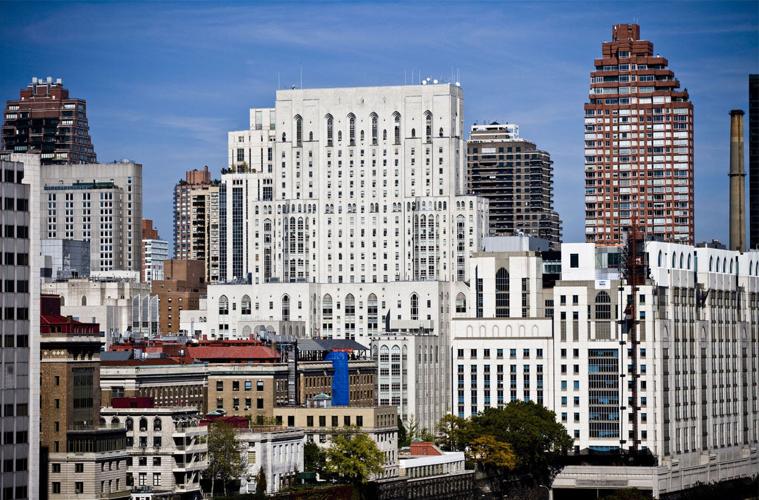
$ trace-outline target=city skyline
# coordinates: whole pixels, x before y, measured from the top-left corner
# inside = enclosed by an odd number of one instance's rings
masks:
[[[583,178],[582,106],[587,98],[588,78],[600,41],[609,40],[612,23],[635,22],[641,24],[641,38],[653,41],[690,95],[695,109],[696,241],[727,238],[729,109],[747,109],[747,74],[759,71],[758,14],[750,2],[725,3],[675,3],[677,24],[668,21],[654,4],[630,5],[588,4],[595,8],[566,11],[559,2],[531,6],[479,4],[435,10],[431,3],[397,10],[362,4],[340,6],[340,10],[307,6],[229,6],[211,11],[202,4],[180,10],[170,5],[151,6],[152,19],[141,18],[148,6],[100,5],[48,6],[41,17],[30,19],[35,7],[5,4],[0,43],[7,54],[7,75],[0,84],[4,99],[12,99],[35,76],[61,78],[73,95],[87,100],[90,131],[102,162],[127,158],[145,165],[145,216],[155,219],[161,235],[171,234],[171,188],[186,170],[209,164],[215,177],[226,163],[226,132],[247,127],[248,108],[272,106],[272,91],[302,82],[305,88],[401,84],[428,76],[445,80],[459,76],[464,90],[465,129],[475,122],[513,122],[553,157],[556,188],[555,208],[562,219],[564,241],[583,240],[582,212]],[[55,26],[61,49],[47,50],[48,39],[39,35],[46,26]],[[428,26],[447,26],[447,32],[435,37],[434,30],[418,30],[408,19],[428,19]],[[378,37],[365,36],[370,24]]]

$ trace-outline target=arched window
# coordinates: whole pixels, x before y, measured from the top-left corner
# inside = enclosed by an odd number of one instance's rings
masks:
[[[415,128],[412,128],[411,131],[411,138],[415,138],[416,137],[415,132]]]
[[[313,140],[313,131],[309,131],[309,135],[308,138],[309,142],[312,142]]]
[[[684,267],[684,254],[681,253],[680,256],[679,262],[679,266],[682,270]]]
[[[400,133],[401,115],[397,112],[393,113],[394,129],[394,144],[399,145],[400,143],[401,131]]]
[[[722,260],[722,272],[725,273],[727,272],[727,259],[725,256]]]
[[[384,141],[382,142],[387,141],[387,130],[385,129],[383,129],[382,140]]]
[[[339,139],[337,139],[339,143],[342,142],[342,130],[338,130],[338,135],[337,133],[338,138]]]
[[[160,418],[159,417],[155,417],[153,421],[153,430],[156,431],[161,431],[162,429],[162,422]]]
[[[60,296],[60,305],[61,307],[65,306],[65,300],[63,296]]]
[[[142,432],[146,432],[148,429],[148,422],[147,418],[143,417],[141,417],[139,421],[139,430]]]
[[[455,306],[456,308],[456,313],[466,313],[466,298],[463,292],[460,292],[457,294]]]
[[[442,127],[440,127],[439,130],[439,137],[443,137],[444,136],[444,132]]]
[[[219,299],[218,306],[219,304],[219,310],[218,308],[219,315],[228,315],[229,313],[229,303],[228,299],[225,295],[221,295]]]
[[[673,269],[676,268],[676,252],[673,252],[672,257],[672,266],[671,266]]]
[[[425,142],[431,142],[432,136],[432,113],[428,111],[425,114]]]
[[[322,300],[322,329],[324,335],[331,335],[333,327],[333,302],[330,294],[326,294]]]
[[[662,266],[662,259],[663,257],[661,249],[658,253],[657,265],[660,267]]]
[[[349,131],[349,145],[354,147],[355,143],[355,117],[356,116],[351,113],[349,113],[347,119],[348,117]]]
[[[713,270],[713,256],[710,256],[709,263],[709,271],[712,272]]]
[[[127,431],[132,431],[133,429],[133,420],[131,417],[127,417],[125,421],[125,427]]]
[[[288,295],[283,295],[281,303],[281,313],[282,321],[290,321],[290,303]]]
[[[690,270],[691,268],[691,256],[692,255],[688,254],[687,261],[687,269]]]
[[[419,318],[419,310],[418,297],[415,293],[411,295],[411,320],[418,320]]]
[[[730,266],[729,270],[732,275],[733,272],[733,267],[734,261],[731,257],[730,262]]]
[[[119,424],[119,419],[116,417],[112,417],[111,421],[111,425],[115,427],[116,426]]]
[[[296,133],[295,131],[296,141],[296,146],[301,146],[302,144],[302,133],[303,131],[302,118],[300,115],[296,115],[295,117]]]
[[[355,314],[355,299],[353,295],[352,294],[348,294],[345,298],[345,315],[348,316],[354,316]]]
[[[500,268],[496,274],[495,288],[496,294],[496,317],[506,318],[510,316],[510,293],[509,272],[504,268]]]
[[[595,320],[611,320],[611,301],[610,297],[608,293],[604,291],[600,291],[595,298]]]
[[[360,133],[360,142],[363,143],[365,139],[365,134],[364,130],[361,130]]]
[[[327,146],[333,146],[333,125],[334,123],[333,118],[331,114],[327,114],[326,116],[327,136]]]
[[[250,298],[247,294],[242,297],[241,304],[241,314],[246,315],[250,315],[251,313],[251,300]]]
[[[355,300],[353,294],[348,294],[345,298],[345,311],[344,328],[345,338],[350,339],[355,339]]]
[[[283,143],[286,142],[286,134],[284,131],[282,134],[282,141]]]
[[[378,303],[376,295],[372,293],[369,296],[367,300],[367,325],[369,332],[376,332],[378,329]]]
[[[371,121],[371,135],[372,145],[378,145],[378,117],[376,113],[371,113],[370,117]]]

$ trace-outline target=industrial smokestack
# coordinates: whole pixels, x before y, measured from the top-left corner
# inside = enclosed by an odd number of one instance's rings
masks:
[[[743,123],[744,110],[731,110],[730,143],[730,168],[729,172],[730,184],[729,243],[729,248],[732,250],[745,251],[745,187]]]

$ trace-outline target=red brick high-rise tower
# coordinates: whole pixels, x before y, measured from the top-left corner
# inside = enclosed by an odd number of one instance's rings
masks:
[[[622,244],[623,228],[635,226],[647,236],[664,240],[692,244],[694,239],[694,196],[693,107],[686,90],[679,90],[680,84],[670,69],[666,58],[654,54],[652,42],[640,40],[640,27],[636,24],[622,24],[613,26],[612,41],[602,43],[602,58],[594,60],[595,69],[591,73],[589,102],[585,104],[585,240],[607,246]]]
[[[19,99],[6,102],[2,134],[5,150],[18,153],[40,153],[42,165],[96,163],[96,156],[89,132],[85,99],[69,98],[69,91],[63,87],[62,80],[34,78],[27,88],[21,90]]]

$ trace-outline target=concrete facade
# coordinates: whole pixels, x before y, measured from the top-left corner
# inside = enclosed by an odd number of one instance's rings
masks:
[[[127,161],[106,164],[46,165],[41,171],[43,187],[40,209],[43,216],[41,234],[43,238],[85,240],[90,242],[91,271],[124,270],[137,271],[141,270],[142,164]]]
[[[250,130],[229,133],[229,170],[222,177],[222,240],[227,244],[221,260],[226,281],[348,283],[378,283],[406,280],[463,280],[469,251],[477,249],[488,224],[486,199],[465,195],[463,92],[457,85],[440,85],[293,90],[278,91],[274,109],[252,109]]]

